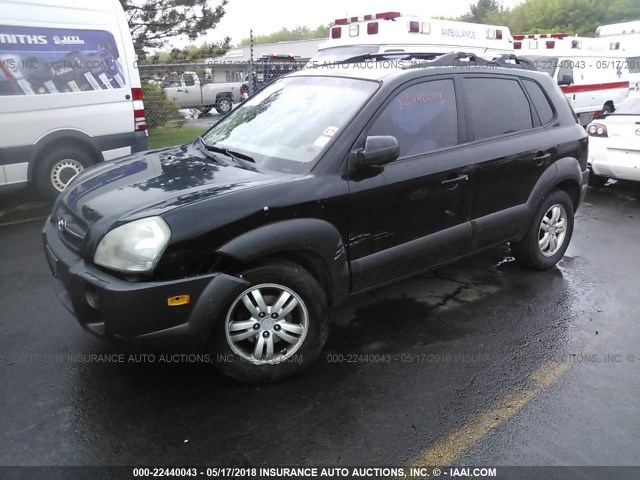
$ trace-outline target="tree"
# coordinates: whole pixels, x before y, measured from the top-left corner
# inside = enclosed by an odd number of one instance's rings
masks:
[[[499,21],[504,19],[505,13],[508,13],[508,10],[505,10],[502,4],[499,0],[478,0],[476,4],[472,4],[468,13],[460,17],[461,21],[477,23],[485,23],[490,24],[495,23],[499,23]]]
[[[149,49],[163,48],[171,38],[184,35],[192,41],[216,26],[225,13],[225,8],[229,0],[221,0],[219,5],[213,8],[208,5],[209,0],[120,0],[127,16],[136,52],[141,59],[145,58]]]
[[[169,63],[192,62],[203,61],[210,58],[224,55],[228,50],[230,46],[230,38],[227,37],[222,43],[205,43],[199,46],[191,45],[181,49],[173,49],[169,51],[160,51],[146,57],[145,62],[147,64]]]
[[[604,24],[636,20],[640,9],[640,0],[610,0],[606,2],[594,0],[527,0],[511,10],[507,24],[513,33],[538,33],[561,32],[583,36],[594,36],[597,26]]]
[[[306,40],[309,39],[324,38],[328,37],[329,31],[329,26],[324,26],[322,25],[313,30],[305,26],[299,26],[292,29],[282,28],[276,32],[265,35],[261,35],[254,37],[254,44],[267,44],[288,41]],[[249,38],[243,38],[239,44],[239,46],[247,46],[251,43]]]

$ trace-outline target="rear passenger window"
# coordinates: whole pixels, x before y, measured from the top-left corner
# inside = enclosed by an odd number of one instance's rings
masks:
[[[546,96],[539,85],[533,81],[528,80],[524,80],[525,87],[529,95],[540,118],[542,125],[545,125],[553,119],[554,113],[552,108]]]
[[[464,80],[467,103],[467,115],[470,120],[477,140],[530,129],[533,127],[530,105],[519,83],[515,80],[496,78],[469,78]]]
[[[456,101],[453,80],[435,80],[414,85],[406,89],[398,95],[386,106],[381,114],[375,121],[368,133],[369,136],[382,135],[389,135],[397,138],[400,149],[400,158],[422,154],[442,148],[457,145],[458,141],[458,131]]]

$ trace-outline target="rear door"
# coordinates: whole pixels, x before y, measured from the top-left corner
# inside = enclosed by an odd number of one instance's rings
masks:
[[[460,103],[452,78],[440,77],[432,80],[414,82],[394,92],[360,138],[356,147],[363,146],[366,136],[390,135],[397,138],[400,148],[400,156],[396,161],[379,168],[360,169],[350,173],[350,236],[349,247],[352,271],[352,291],[360,291],[416,272],[462,255],[467,251],[471,237],[469,214],[472,197],[472,173],[467,148],[459,144],[465,132],[460,128],[458,114]]]
[[[557,150],[544,126],[552,123],[555,114],[541,86],[533,80],[520,80],[515,76],[479,75],[464,77],[464,90],[469,134],[473,142],[470,147],[473,162],[476,166],[474,192],[471,211],[471,221],[474,231],[473,249],[482,248],[511,239],[521,228],[525,205],[534,186],[544,171],[554,160]],[[530,100],[532,96],[538,108],[534,108]]]

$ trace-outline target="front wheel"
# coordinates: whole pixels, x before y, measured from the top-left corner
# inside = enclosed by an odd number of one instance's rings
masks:
[[[523,239],[512,244],[512,251],[517,261],[523,265],[538,270],[546,270],[556,265],[563,256],[571,240],[574,223],[574,209],[572,200],[567,193],[561,190],[555,190],[541,203],[528,230]]]
[[[237,297],[228,307],[225,315],[216,322],[209,345],[209,350],[219,370],[236,380],[252,383],[267,383],[286,379],[306,369],[315,361],[324,345],[328,334],[328,304],[325,292],[312,275],[297,264],[285,262],[257,266],[242,273],[241,277],[250,282],[250,286]]]

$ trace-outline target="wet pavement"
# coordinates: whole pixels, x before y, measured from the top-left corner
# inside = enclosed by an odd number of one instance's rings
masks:
[[[572,244],[559,267],[543,273],[524,270],[512,261],[507,246],[493,249],[462,262],[353,299],[332,313],[333,329],[320,360],[306,374],[286,382],[267,386],[246,386],[227,379],[202,362],[174,362],[172,358],[135,356],[88,336],[56,300],[39,233],[49,206],[24,192],[0,196],[0,446],[0,465],[333,465],[475,464],[479,465],[640,465],[638,450],[640,431],[640,303],[638,294],[640,261],[640,185],[615,183],[599,190],[590,189],[584,207],[578,212]]]

